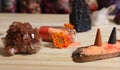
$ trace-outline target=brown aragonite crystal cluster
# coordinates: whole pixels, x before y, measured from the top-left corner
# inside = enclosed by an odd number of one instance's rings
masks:
[[[27,23],[15,22],[13,22],[11,26],[10,24],[8,31],[7,29],[7,33],[4,39],[3,40],[5,47],[5,48],[10,55],[15,55],[17,53],[26,53],[31,54],[35,53],[39,50],[41,45],[39,32],[37,28],[32,28],[31,24]]]

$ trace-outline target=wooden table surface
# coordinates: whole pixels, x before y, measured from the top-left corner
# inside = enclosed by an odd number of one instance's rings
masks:
[[[102,33],[103,42],[107,42],[110,34],[113,27],[117,27],[117,39],[119,39],[120,41],[120,26],[115,24],[108,24],[110,25],[96,26],[92,26],[92,28],[90,31],[79,33],[78,32],[76,36],[76,40],[78,43],[79,41],[81,45],[80,46],[65,48],[67,49],[60,49],[50,48],[51,45],[50,45],[46,47],[48,44],[44,43],[43,44],[40,51],[36,54],[30,55],[17,55],[9,57],[5,50],[4,51],[4,47],[0,39],[0,70],[119,70],[120,68],[120,57],[109,59],[99,61],[83,63],[76,63],[72,61],[71,55],[74,50],[78,47],[90,45],[94,43],[94,41],[96,33],[97,28],[100,28]],[[6,31],[11,24],[15,21],[26,22],[30,22],[33,26],[34,27],[38,27],[38,28],[43,25],[58,26],[63,26],[64,23],[68,23],[69,21],[69,16],[67,15],[61,15],[39,14],[0,14],[0,38],[5,36],[6,32]]]

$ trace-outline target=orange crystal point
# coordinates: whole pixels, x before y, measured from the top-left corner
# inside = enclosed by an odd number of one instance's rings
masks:
[[[101,46],[102,44],[101,32],[99,28],[98,27],[95,40],[94,45],[97,46]]]

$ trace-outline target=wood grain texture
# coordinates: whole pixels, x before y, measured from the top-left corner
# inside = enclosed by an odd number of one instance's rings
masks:
[[[93,62],[81,63],[77,63],[73,62],[71,56],[73,51],[78,47],[94,44],[95,37],[97,29],[98,28],[102,29],[101,30],[102,38],[103,42],[107,42],[108,40],[113,27],[117,27],[117,39],[119,39],[120,41],[120,27],[119,25],[111,24],[110,25],[98,26],[94,26],[93,25],[92,30],[86,32],[78,33],[77,33],[76,37],[76,41],[80,42],[81,44],[81,46],[71,47],[64,49],[62,49],[50,48],[51,44],[45,43],[43,41],[43,46],[42,46],[40,51],[36,54],[30,55],[24,55],[20,54],[13,56],[9,57],[5,50],[4,51],[4,47],[1,41],[0,39],[0,70],[69,70],[97,70],[119,70],[120,68],[120,57],[104,60],[97,61]],[[36,14],[0,14],[0,38],[4,37],[9,26],[12,22],[16,21],[25,22],[29,22],[35,27],[39,27],[44,25],[57,26],[61,26],[65,23],[68,23],[68,15],[55,15],[46,14],[48,15]]]

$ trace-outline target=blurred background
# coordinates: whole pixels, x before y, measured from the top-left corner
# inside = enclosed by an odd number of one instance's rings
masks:
[[[57,14],[66,14],[70,13],[71,8],[72,4],[72,1],[74,0],[0,0],[0,12],[5,13],[42,13]],[[113,4],[119,4],[120,2],[120,0],[84,0],[86,1],[86,5],[87,5],[91,12],[95,12],[94,11],[102,9],[103,7],[107,7]]]

